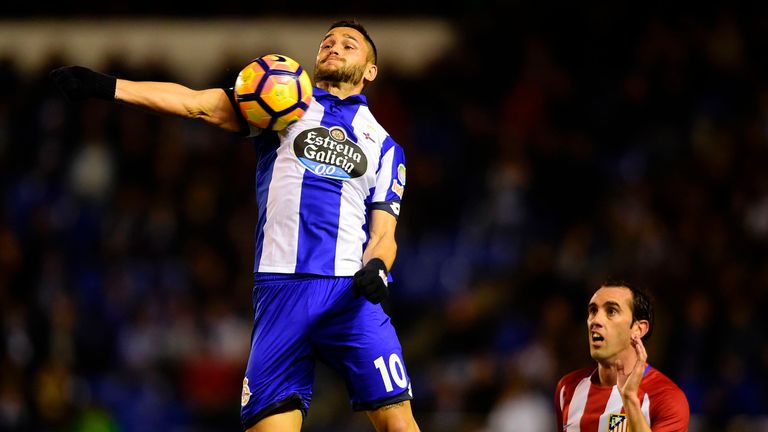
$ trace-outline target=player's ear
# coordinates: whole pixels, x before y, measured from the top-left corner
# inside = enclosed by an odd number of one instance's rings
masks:
[[[637,335],[638,337],[643,338],[648,332],[650,328],[649,320],[638,320],[634,322],[632,330],[633,335]]]
[[[371,64],[369,63],[366,67],[366,69],[364,75],[365,80],[369,81],[369,82],[374,80],[376,78],[377,74],[377,67],[375,64]]]

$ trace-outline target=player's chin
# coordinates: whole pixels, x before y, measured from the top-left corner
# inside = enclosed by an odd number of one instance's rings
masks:
[[[608,357],[606,352],[605,351],[602,347],[597,347],[593,345],[590,345],[590,356],[591,356],[593,360],[600,361],[605,359]]]

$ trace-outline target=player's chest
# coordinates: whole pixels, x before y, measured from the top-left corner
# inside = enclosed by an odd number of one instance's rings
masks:
[[[623,408],[623,404],[618,390],[615,386],[610,389],[583,386],[577,389],[569,405],[568,413],[562,426],[562,432],[626,432],[630,431],[627,418]],[[647,404],[643,414],[647,417]]]
[[[283,139],[278,150],[278,157],[293,161],[297,169],[308,171],[313,174],[325,178],[346,181],[352,180],[367,183],[373,179],[377,170],[380,157],[381,143],[376,140],[373,128],[367,131],[363,123],[338,122],[326,125],[325,122],[315,121],[311,118],[300,122],[299,128],[294,128],[293,133]]]

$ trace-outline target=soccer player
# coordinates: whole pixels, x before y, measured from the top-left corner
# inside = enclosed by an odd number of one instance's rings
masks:
[[[595,292],[588,305],[587,329],[591,356],[597,363],[597,368],[584,368],[565,375],[557,385],[555,395],[557,426],[558,431],[605,432],[675,432],[688,430],[690,413],[686,396],[672,380],[647,363],[647,353],[643,344],[651,334],[654,317],[652,305],[649,296],[642,290],[624,285],[604,285]]]
[[[411,384],[396,331],[380,304],[388,295],[389,272],[396,256],[395,230],[405,183],[405,162],[403,150],[374,118],[362,93],[365,85],[377,77],[377,48],[364,27],[355,21],[333,22],[320,44],[315,63],[313,99],[303,118],[282,131],[257,130],[248,125],[236,107],[232,89],[213,88],[197,91],[176,83],[121,80],[80,66],[59,67],[50,74],[69,101],[100,98],[146,109],[155,113],[200,120],[223,129],[253,137],[258,158],[256,173],[256,197],[258,209],[253,298],[255,312],[249,360],[246,367],[241,400],[241,422],[244,431],[299,431],[311,402],[315,362],[320,359],[340,374],[346,383],[353,411],[365,411],[377,431],[419,431],[411,409]],[[328,175],[333,169],[313,171],[296,155],[309,146],[347,158],[324,157],[324,162],[339,160],[355,161],[348,180]]]

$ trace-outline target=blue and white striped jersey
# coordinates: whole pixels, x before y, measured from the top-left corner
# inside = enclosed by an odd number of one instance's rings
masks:
[[[351,276],[362,267],[362,254],[368,239],[368,219],[371,209],[382,209],[398,217],[405,183],[405,161],[403,149],[387,133],[370,112],[364,95],[355,95],[341,99],[319,88],[313,88],[313,101],[302,119],[281,131],[253,131],[258,160],[256,171],[256,195],[258,211],[254,273],[302,273],[333,276]]]

